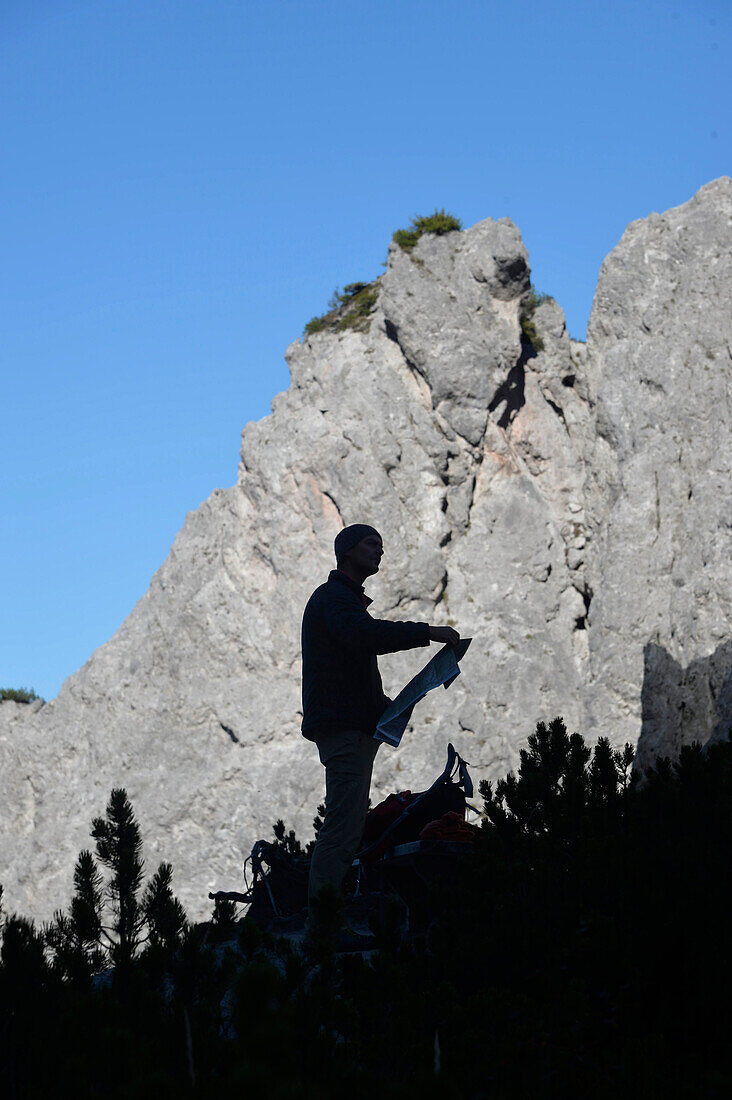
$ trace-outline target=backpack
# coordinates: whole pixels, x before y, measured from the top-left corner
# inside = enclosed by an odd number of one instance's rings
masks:
[[[406,791],[390,795],[368,813],[364,830],[363,846],[356,858],[362,864],[373,863],[394,846],[419,839],[422,829],[428,824],[450,812],[458,813],[464,820],[467,799],[473,796],[473,784],[467,769],[467,764],[457,753],[451,742],[448,746],[447,764],[443,772],[427,791],[416,794]]]
[[[395,845],[419,839],[424,827],[451,812],[464,819],[466,802],[473,794],[473,786],[465,762],[449,743],[446,767],[443,772],[427,790],[417,793],[407,791],[391,794],[368,813],[364,829],[362,850],[357,854],[359,889],[361,867],[373,864]],[[208,895],[212,900],[225,899],[249,904],[248,916],[263,928],[268,928],[274,918],[280,920],[298,913],[307,903],[309,859],[305,853],[299,856],[285,850],[278,844],[258,839],[245,863],[244,872],[246,893],[219,891]],[[251,887],[247,881],[247,865],[251,865],[252,875]]]

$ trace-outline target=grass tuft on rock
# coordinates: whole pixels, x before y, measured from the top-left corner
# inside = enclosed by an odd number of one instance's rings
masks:
[[[413,217],[409,228],[396,230],[392,239],[403,250],[410,253],[422,235],[428,234],[441,235],[462,229],[462,224],[460,220],[447,212],[443,209],[436,210],[430,215]]]

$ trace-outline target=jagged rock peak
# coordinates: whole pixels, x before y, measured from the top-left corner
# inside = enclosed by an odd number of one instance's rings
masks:
[[[238,481],[191,512],[149,589],[113,637],[41,708],[0,705],[0,757],[6,794],[0,809],[0,846],[8,907],[44,919],[69,898],[73,863],[113,786],[125,786],[140,818],[150,870],[162,858],[174,863],[177,889],[193,917],[206,913],[208,889],[238,884],[243,855],[279,816],[307,835],[322,792],[322,771],[311,745],[299,736],[299,621],[304,602],[332,565],[332,539],[343,523],[371,521],[384,535],[387,556],[371,588],[375,614],[455,624],[475,639],[458,682],[420,704],[400,751],[378,753],[374,794],[427,784],[442,766],[448,739],[472,762],[476,780],[505,775],[537,721],[563,714],[570,728],[639,743],[642,756],[721,729],[732,716],[730,431],[732,182],[712,182],[682,207],[633,223],[602,266],[586,346],[569,339],[559,305],[532,297],[527,252],[513,223],[488,219],[465,231],[421,238],[410,254],[393,245],[364,325],[308,335],[287,349],[292,380],[267,417],[244,428]],[[386,690],[397,688],[424,659],[414,652],[382,660]]]

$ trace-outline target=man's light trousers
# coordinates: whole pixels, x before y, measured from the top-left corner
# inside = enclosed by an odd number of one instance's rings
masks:
[[[328,883],[339,889],[361,843],[367,809],[374,760],[380,744],[372,736],[356,730],[344,730],[320,735],[316,739],[320,759],[326,770],[325,816],[311,859],[308,896],[310,904],[314,895]]]

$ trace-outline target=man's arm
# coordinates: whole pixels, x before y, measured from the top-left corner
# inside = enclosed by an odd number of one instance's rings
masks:
[[[459,640],[458,632],[449,627],[435,627],[423,622],[395,621],[374,619],[347,593],[332,595],[324,609],[325,624],[332,637],[346,647],[377,655],[429,645],[430,640],[454,644]]]

